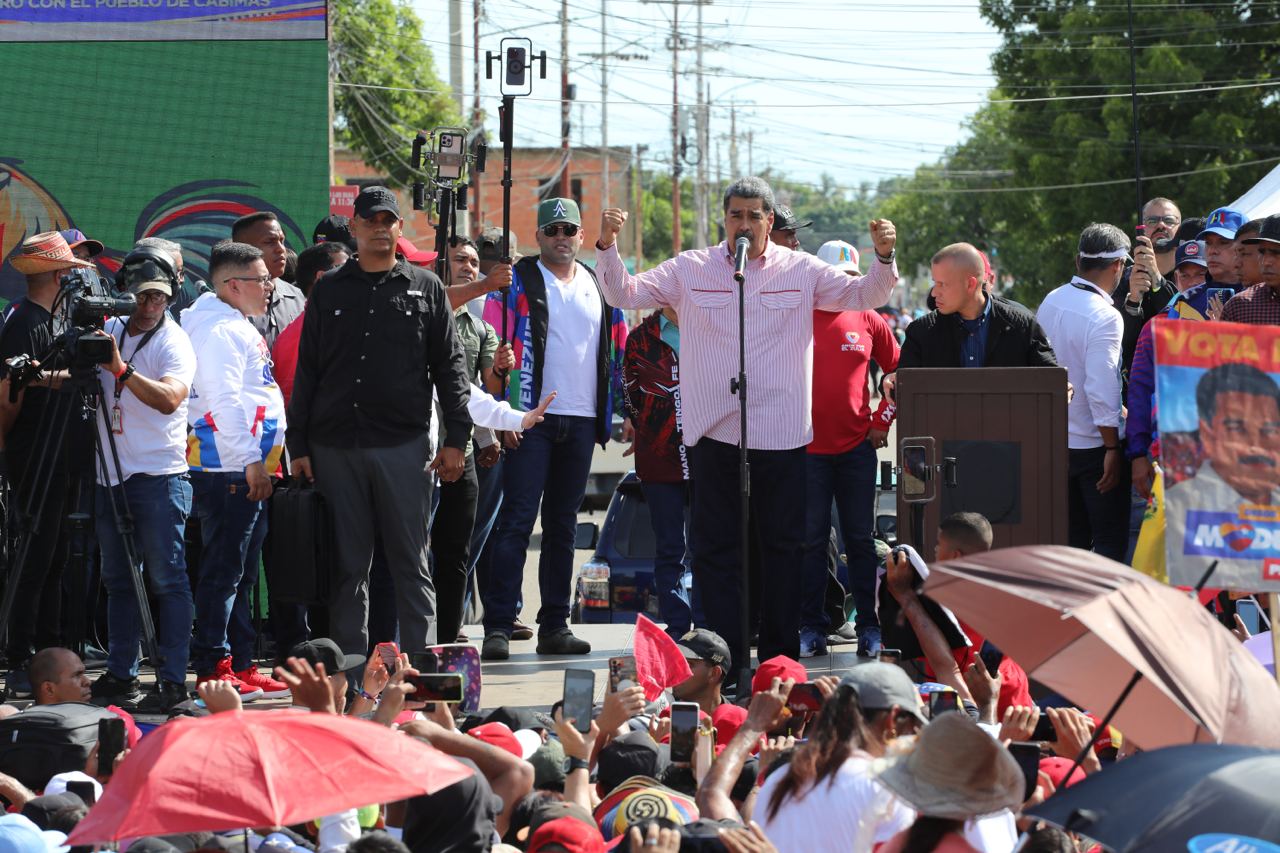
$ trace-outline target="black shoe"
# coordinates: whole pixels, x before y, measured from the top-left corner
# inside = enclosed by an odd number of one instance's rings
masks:
[[[536,649],[536,653],[540,655],[584,655],[590,653],[591,647],[589,643],[575,636],[568,627],[564,627],[539,637]]]
[[[136,707],[145,699],[138,678],[120,679],[108,671],[91,684],[91,696],[94,702],[101,705],[114,704],[126,710],[131,710],[130,706]]]
[[[160,681],[155,693],[161,712],[167,714],[176,706],[188,700],[190,695],[185,685],[168,681]]]
[[[510,638],[513,640],[528,640],[533,639],[534,635],[533,629],[521,622],[518,617],[513,621],[512,630]]]
[[[509,638],[503,633],[496,631],[487,634],[483,642],[481,653],[481,659],[491,661],[506,660],[510,657],[509,644]]]

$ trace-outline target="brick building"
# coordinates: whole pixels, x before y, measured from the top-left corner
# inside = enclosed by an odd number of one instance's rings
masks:
[[[512,168],[511,227],[521,252],[535,251],[536,210],[539,200],[559,196],[559,180],[553,182],[561,157],[560,148],[518,148],[513,151]],[[571,194],[581,208],[585,233],[582,259],[593,260],[603,202],[602,193],[603,160],[599,148],[573,149],[570,167]],[[479,222],[472,221],[470,232],[474,237],[485,227],[500,226],[502,218],[502,150],[496,146],[490,148],[485,172],[480,175],[479,205],[473,194],[469,199],[471,219],[479,209]],[[625,148],[610,148],[610,204],[633,210],[631,151]],[[435,227],[425,212],[413,211],[409,190],[398,190],[398,194],[405,221],[404,234],[420,248],[432,249],[435,239]],[[340,149],[334,152],[335,182],[339,184],[371,184],[380,182],[380,176],[349,151]],[[620,249],[628,259],[634,255],[634,228],[628,227],[619,238]]]

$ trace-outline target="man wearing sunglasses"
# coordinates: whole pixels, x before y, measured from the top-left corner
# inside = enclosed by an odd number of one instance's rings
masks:
[[[622,314],[606,302],[592,270],[576,260],[584,239],[579,208],[571,198],[545,199],[538,207],[538,256],[522,258],[516,265],[508,294],[490,294],[484,317],[495,329],[502,329],[505,309],[517,366],[510,373],[508,397],[511,407],[529,412],[550,389],[559,392],[543,423],[525,432],[504,462],[502,504],[493,537],[493,561],[485,607],[485,639],[481,655],[488,660],[506,660],[518,610],[526,551],[541,503],[542,543],[539,566],[541,596],[537,650],[538,654],[588,654],[591,645],[573,635],[568,626],[576,517],[585,493],[594,445],[608,442],[614,408],[622,406],[621,364],[627,329]]]
[[[123,262],[117,282],[137,298],[137,309],[127,320],[111,318],[99,334],[112,338],[113,360],[99,369],[105,417],[95,419],[101,447],[108,448],[112,437],[120,459],[121,477],[111,464],[97,467],[96,532],[102,555],[102,579],[106,591],[109,634],[107,671],[92,684],[93,697],[130,710],[163,713],[186,698],[185,682],[192,622],[192,595],[186,572],[184,527],[191,510],[192,492],[186,457],[188,393],[196,374],[196,356],[189,337],[166,313],[174,292],[174,274],[146,251],[134,251]],[[116,500],[125,499],[134,519],[135,538],[155,601],[157,640],[162,659],[153,692],[143,694],[137,675],[141,623],[127,556],[111,508],[112,491]]]

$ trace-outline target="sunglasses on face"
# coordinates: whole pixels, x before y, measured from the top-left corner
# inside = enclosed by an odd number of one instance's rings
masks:
[[[545,226],[542,230],[543,234],[548,237],[555,237],[559,234],[569,237],[576,236],[579,230],[579,226],[571,223],[555,223]]]

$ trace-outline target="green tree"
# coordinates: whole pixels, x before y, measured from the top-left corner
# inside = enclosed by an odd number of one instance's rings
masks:
[[[991,58],[999,89],[970,122],[970,135],[935,164],[920,169],[910,178],[880,187],[890,197],[884,212],[899,225],[903,260],[913,269],[945,243],[964,239],[995,252],[998,267],[1016,281],[1015,297],[1032,306],[1070,274],[1076,236],[1089,221],[1107,221],[1131,231],[1138,217],[1135,195],[1126,4],[1077,0],[981,0],[981,12],[1003,35],[1003,44]],[[1143,195],[1172,197],[1187,216],[1203,215],[1239,196],[1275,164],[1238,165],[1280,156],[1280,108],[1271,87],[1255,85],[1274,79],[1280,52],[1280,24],[1274,4],[1242,2],[1231,3],[1135,2],[1138,88],[1142,93],[1234,85],[1242,88],[1140,97],[1142,168],[1144,175],[1177,175],[1143,181]]]
[[[432,52],[422,39],[422,22],[408,4],[390,0],[333,0],[330,5],[330,72],[334,87],[334,125],[336,140],[359,154],[366,164],[384,174],[392,185],[405,186],[413,181],[409,152],[413,136],[418,130],[460,125],[459,109],[434,69]]]

